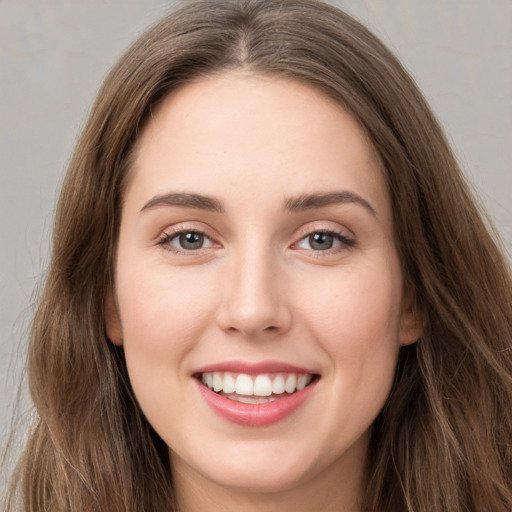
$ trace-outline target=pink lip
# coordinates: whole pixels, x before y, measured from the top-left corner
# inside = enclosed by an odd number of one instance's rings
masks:
[[[268,403],[258,404],[248,404],[229,399],[211,390],[200,382],[199,378],[193,378],[202,397],[213,411],[223,418],[235,424],[252,427],[258,427],[267,426],[278,422],[290,415],[302,405],[315,389],[318,379],[314,379],[308,386],[301,390]],[[313,372],[291,365],[275,362],[249,363],[234,361],[205,366],[197,370],[194,375],[202,373],[217,371],[230,371],[236,373],[258,374],[263,373],[291,373],[312,374]]]
[[[194,372],[195,374],[204,373],[208,373],[216,371],[226,371],[236,373],[256,374],[269,373],[289,373],[312,374],[316,373],[316,372],[293,365],[276,361],[264,361],[256,363],[252,363],[240,361],[229,361],[201,367]]]

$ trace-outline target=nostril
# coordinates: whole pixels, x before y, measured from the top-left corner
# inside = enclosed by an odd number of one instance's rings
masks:
[[[226,329],[228,333],[236,334],[240,333],[241,334],[256,334],[257,330],[255,328],[253,333],[252,330],[246,329],[248,330],[244,330],[233,326],[231,326]],[[263,328],[261,332],[272,333],[279,332],[280,328],[277,326],[272,325],[267,327]]]

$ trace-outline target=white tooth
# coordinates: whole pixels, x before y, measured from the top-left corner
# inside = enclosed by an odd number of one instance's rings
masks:
[[[256,404],[265,404],[279,400],[279,397],[273,396],[260,397],[256,396],[246,396],[240,395],[233,393],[234,394],[222,395],[231,400],[253,405]]]
[[[253,388],[254,388],[252,379],[249,375],[245,374],[239,374],[236,379],[235,390],[238,395],[245,395],[249,396],[253,395]],[[224,390],[226,393],[225,389]]]
[[[286,392],[290,394],[294,392],[296,390],[297,382],[296,376],[294,374],[290,374],[287,378],[286,380],[285,387]]]
[[[213,377],[212,373],[207,373],[206,376],[206,384],[211,390],[213,387]]]
[[[253,403],[252,398],[254,397],[244,396],[240,395],[240,396],[233,397],[233,400],[243,403],[247,403],[251,404]]]
[[[242,403],[251,404],[255,404],[259,403],[259,398],[257,398],[252,396],[248,396],[238,395],[240,396],[236,396],[235,400]]]
[[[212,386],[214,391],[217,392],[221,391],[223,388],[223,376],[221,372],[214,372],[212,376]]]
[[[297,391],[299,391],[305,388],[307,383],[308,376],[306,375],[300,375],[297,380]]]
[[[235,391],[235,380],[232,374],[228,372],[227,371],[224,375],[222,389],[224,393],[234,393]]]
[[[274,379],[272,383],[272,392],[275,394],[280,394],[284,393],[285,389],[285,382],[283,376],[279,375],[274,378]]]
[[[254,395],[259,396],[271,396],[273,389],[272,382],[269,377],[270,376],[263,374],[265,375],[258,375],[254,382]]]
[[[207,374],[205,373],[203,373],[201,377],[202,383],[205,385],[207,385]]]
[[[227,398],[231,400],[253,405],[258,404],[263,404],[268,403],[277,399],[278,398],[272,397],[265,397],[247,396],[235,394],[229,394],[231,395],[226,395],[226,399]]]

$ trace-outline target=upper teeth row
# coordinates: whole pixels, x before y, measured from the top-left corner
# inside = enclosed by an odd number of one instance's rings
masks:
[[[202,374],[201,379],[205,385],[216,392],[233,393],[249,396],[269,396],[273,394],[291,393],[299,391],[308,385],[312,379],[312,375],[308,374],[260,374],[256,375],[242,374],[236,374],[229,372],[212,372]]]

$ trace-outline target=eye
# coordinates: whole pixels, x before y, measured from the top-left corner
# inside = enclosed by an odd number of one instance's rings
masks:
[[[355,243],[350,239],[343,235],[332,231],[316,231],[304,237],[297,242],[297,247],[301,249],[305,249],[317,251],[326,251],[332,249],[336,249],[345,246],[351,246]]]
[[[206,234],[196,231],[189,230],[191,231],[183,231],[167,234],[160,240],[159,244],[171,250],[189,252],[211,247],[215,244],[213,242]]]

